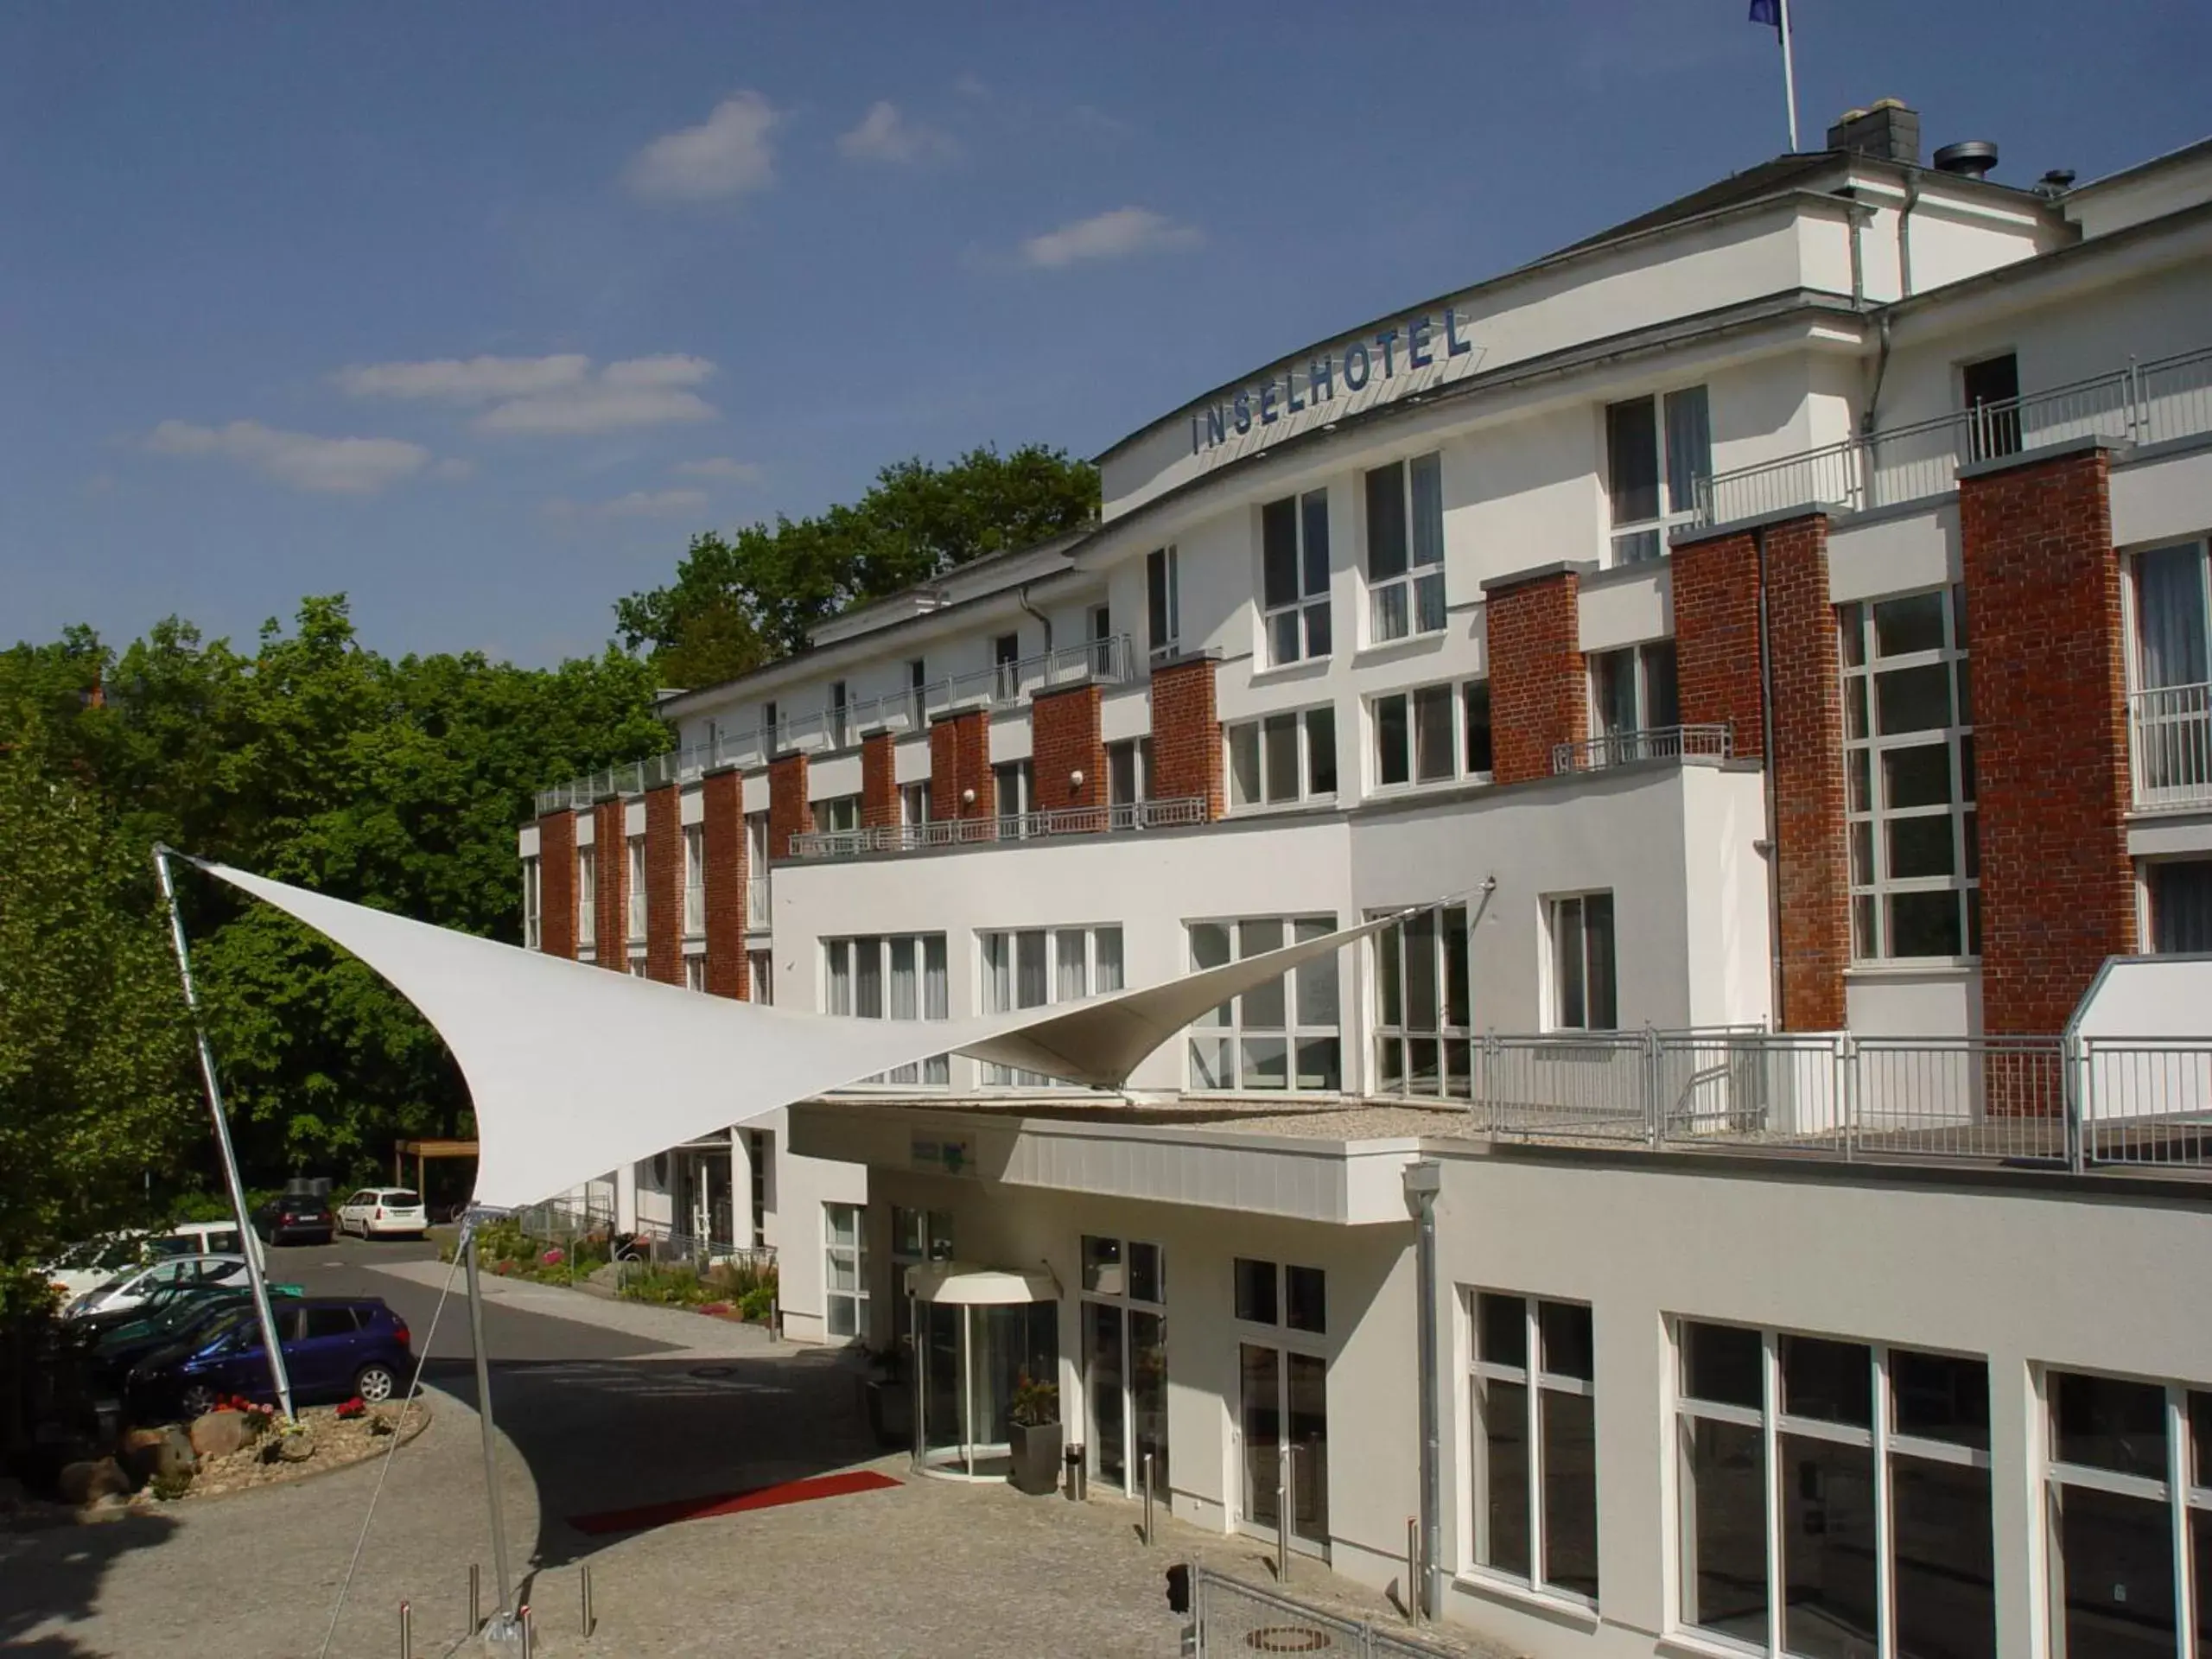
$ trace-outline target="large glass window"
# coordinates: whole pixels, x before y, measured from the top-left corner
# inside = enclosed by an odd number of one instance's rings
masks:
[[[1149,736],[1120,741],[1107,746],[1109,803],[1114,807],[1129,806],[1152,798],[1152,740]]]
[[[949,1017],[946,942],[944,934],[867,936],[823,940],[824,1012],[831,1015],[874,1019],[944,1020]],[[939,1054],[868,1078],[873,1084],[943,1085],[950,1081],[948,1057]],[[769,1001],[766,984],[756,980],[754,1001]]]
[[[626,891],[627,930],[627,938],[633,943],[643,941],[647,938],[647,906],[648,892],[645,837],[641,835],[629,837],[627,843],[627,883]]]
[[[1123,989],[1122,931],[1119,925],[985,931],[981,936],[985,1013],[995,1014],[1073,1001]],[[1061,1086],[1057,1079],[1031,1071],[985,1062],[982,1078],[985,1086],[1035,1088]]]
[[[1681,752],[1675,642],[1665,640],[1590,654],[1588,660],[1593,730],[1592,760],[1599,764],[1618,764],[1631,760],[1674,756]]]
[[[1608,892],[1560,897],[1550,901],[1553,988],[1552,1026],[1558,1029],[1609,1030],[1618,1027],[1617,978],[1613,895]]]
[[[1822,1338],[1682,1320],[1676,1326],[1681,1616],[1685,1624],[1741,1642],[1755,1652],[1840,1659],[1888,1653],[1900,1659],[1994,1659],[1996,1649],[1987,1366],[1983,1361]]]
[[[1594,1603],[1598,1594],[1593,1346],[1591,1308],[1584,1305],[1478,1291],[1471,1296],[1472,1344],[1471,1470],[1473,1525],[1471,1565],[1518,1581]]]
[[[863,1208],[849,1204],[824,1204],[825,1306],[827,1334],[831,1339],[849,1340],[864,1338],[868,1300],[867,1253]]]
[[[1287,1497],[1293,1541],[1324,1551],[1329,1543],[1326,1315],[1325,1274],[1322,1268],[1239,1257],[1233,1261],[1234,1314],[1240,1325],[1238,1427],[1243,1455],[1238,1521],[1257,1531],[1274,1533]]]
[[[1179,647],[1179,588],[1177,550],[1173,546],[1154,550],[1147,557],[1147,622],[1151,653],[1154,658],[1171,655]]]
[[[526,949],[539,950],[542,944],[541,897],[541,876],[540,860],[533,856],[523,860],[524,913],[524,943]]]
[[[2047,1425],[2052,1659],[2147,1659],[2212,1651],[2212,1391],[2147,1381],[2052,1370],[2042,1378]]]
[[[932,1262],[948,1262],[955,1260],[953,1220],[950,1211],[918,1209],[894,1205],[892,1210],[892,1245],[894,1351],[900,1351],[912,1328],[912,1307],[906,1281],[906,1268]]]
[[[1376,696],[1370,702],[1374,752],[1374,781],[1378,790],[1487,777],[1491,766],[1490,700],[1486,682],[1471,682],[1462,686],[1443,683]]]
[[[594,946],[596,940],[597,899],[596,887],[597,862],[595,847],[582,847],[577,854],[576,906],[576,932],[580,947]]]
[[[1232,810],[1292,804],[1309,798],[1332,798],[1337,791],[1337,762],[1333,706],[1324,706],[1227,725],[1224,729],[1228,761],[1229,801]]]
[[[1862,960],[1970,957],[1980,953],[1979,864],[1970,688],[1962,596],[1957,589],[1939,589],[1839,607],[1844,682],[1846,808],[1853,955]]]
[[[1712,476],[1710,425],[1706,387],[1700,385],[1611,404],[1606,410],[1607,464],[1613,563],[1618,565],[1655,560],[1663,555],[1667,530],[1694,517],[1700,486]]]
[[[861,828],[861,796],[855,794],[822,799],[814,802],[811,808],[814,829],[817,833],[850,833]]]
[[[2206,543],[2201,541],[2144,550],[2131,559],[2134,622],[2133,683],[2131,694],[2131,739],[2137,805],[2152,807],[2193,804],[2212,794],[2212,561],[2208,561]]]
[[[1432,1096],[1471,1096],[1471,1046],[1472,1029],[1468,907],[1456,905],[1421,912],[1379,932],[1375,938],[1376,1087],[1379,1092]]]
[[[1141,1493],[1146,1455],[1151,1456],[1154,1490],[1163,1496],[1169,1491],[1164,1251],[1157,1243],[1085,1234],[1081,1240],[1084,1389],[1090,1465],[1094,1475],[1133,1496]]]
[[[1342,1083],[1338,960],[1334,952],[1221,1005],[1193,1023],[1189,1040],[1189,1089],[1202,1091],[1338,1091]],[[1217,966],[1333,931],[1334,916],[1200,922],[1190,924],[1191,959],[1193,970]]]
[[[1363,475],[1370,639],[1377,644],[1444,628],[1446,614],[1442,503],[1440,455],[1431,454],[1370,470]]]
[[[1332,647],[1328,497],[1325,488],[1268,503],[1261,509],[1262,627],[1266,641],[1265,659],[1272,667],[1330,654]]]
[[[2212,861],[2200,859],[2154,862],[2146,867],[2152,948],[2158,954],[2212,953]]]
[[[682,830],[683,861],[683,931],[689,935],[701,935],[705,928],[703,824],[685,825]]]

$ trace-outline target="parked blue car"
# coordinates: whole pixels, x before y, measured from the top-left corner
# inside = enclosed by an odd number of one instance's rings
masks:
[[[303,1402],[357,1396],[372,1405],[403,1395],[416,1372],[407,1324],[380,1299],[313,1298],[280,1301],[273,1310],[276,1330],[296,1400]],[[273,1404],[274,1392],[258,1325],[250,1304],[209,1326],[197,1328],[178,1342],[146,1357],[131,1370],[124,1386],[130,1416],[142,1422],[173,1416],[188,1421],[228,1395]]]

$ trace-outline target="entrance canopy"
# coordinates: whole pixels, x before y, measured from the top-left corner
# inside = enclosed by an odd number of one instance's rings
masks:
[[[950,1306],[999,1306],[1058,1301],[1059,1287],[1049,1274],[1023,1273],[952,1262],[929,1262],[908,1268],[906,1285],[910,1294],[924,1303]]]
[[[1120,1089],[1144,1058],[1206,1010],[1414,913],[1402,912],[1163,983],[1072,1003],[948,1022],[835,1018],[714,997],[373,910],[197,859],[198,868],[291,914],[365,962],[411,1002],[441,1034],[467,1079],[478,1124],[477,1205],[507,1210],[542,1201],[629,1162],[878,1074],[948,1051],[1040,1072],[1077,1084]]]

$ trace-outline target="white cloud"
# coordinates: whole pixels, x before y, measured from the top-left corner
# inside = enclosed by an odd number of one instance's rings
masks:
[[[733,457],[717,456],[678,462],[670,469],[677,475],[729,480],[747,484],[759,483],[764,475],[764,469],[757,463],[741,461]]]
[[[466,480],[474,476],[477,470],[476,461],[467,458],[453,457],[439,461],[432,469],[433,476],[445,480],[454,481]]]
[[[1031,265],[1053,270],[1086,260],[1121,258],[1148,252],[1192,247],[1202,240],[1201,233],[1195,226],[1179,226],[1150,209],[1126,206],[1029,238],[1022,245],[1023,258]]]
[[[663,135],[645,146],[632,162],[626,175],[629,189],[639,197],[665,200],[702,200],[737,195],[767,188],[775,178],[771,135],[780,117],[761,93],[744,89],[719,102],[703,124]]]
[[[960,75],[954,83],[954,92],[963,97],[978,100],[987,99],[990,96],[989,88],[979,76],[971,72],[966,72]]]
[[[635,517],[658,518],[690,516],[704,512],[708,501],[707,493],[697,489],[672,489],[658,491],[634,491],[602,502],[578,503],[559,497],[545,503],[545,511],[553,517],[566,518],[589,517]]]
[[[692,390],[715,373],[712,362],[693,355],[667,354],[614,361],[594,370],[591,359],[577,353],[535,358],[480,358],[355,365],[339,372],[337,383],[352,395],[488,405],[474,423],[486,431],[545,434],[588,434],[660,424],[713,419],[718,411]]]
[[[255,421],[239,420],[217,428],[169,419],[155,427],[146,443],[154,453],[185,456],[215,456],[239,462],[296,490],[366,495],[420,472],[431,461],[430,451],[419,445],[391,438],[329,438],[274,429]]]
[[[539,393],[578,382],[588,375],[591,359],[581,354],[566,353],[530,358],[479,356],[467,360],[452,359],[353,365],[339,371],[334,379],[348,395],[470,403],[486,402]]]
[[[880,99],[872,105],[858,126],[841,136],[837,143],[843,154],[850,159],[907,165],[948,157],[957,152],[957,145],[949,134],[904,117],[894,104]]]

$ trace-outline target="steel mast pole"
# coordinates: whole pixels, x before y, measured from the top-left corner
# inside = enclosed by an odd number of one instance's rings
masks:
[[[1796,154],[1799,149],[1797,104],[1794,76],[1794,61],[1789,18],[1789,0],[1777,0],[1778,33],[1783,63],[1790,153]]]
[[[191,970],[188,944],[169,864],[172,849],[158,842],[152,849],[157,874],[168,913],[173,946],[196,1040],[198,1056],[229,1194],[249,1272],[249,1286],[278,1402],[287,1421],[295,1419],[292,1391],[274,1320],[260,1254],[251,1227],[206,1025]]]
[[[493,1414],[486,1345],[485,1341],[475,1217],[467,1221],[461,1247],[464,1259],[484,1467],[499,1600],[493,1618],[486,1624],[486,1636],[497,1639],[513,1639],[516,1630],[512,1578],[496,1459],[496,1431]]]

